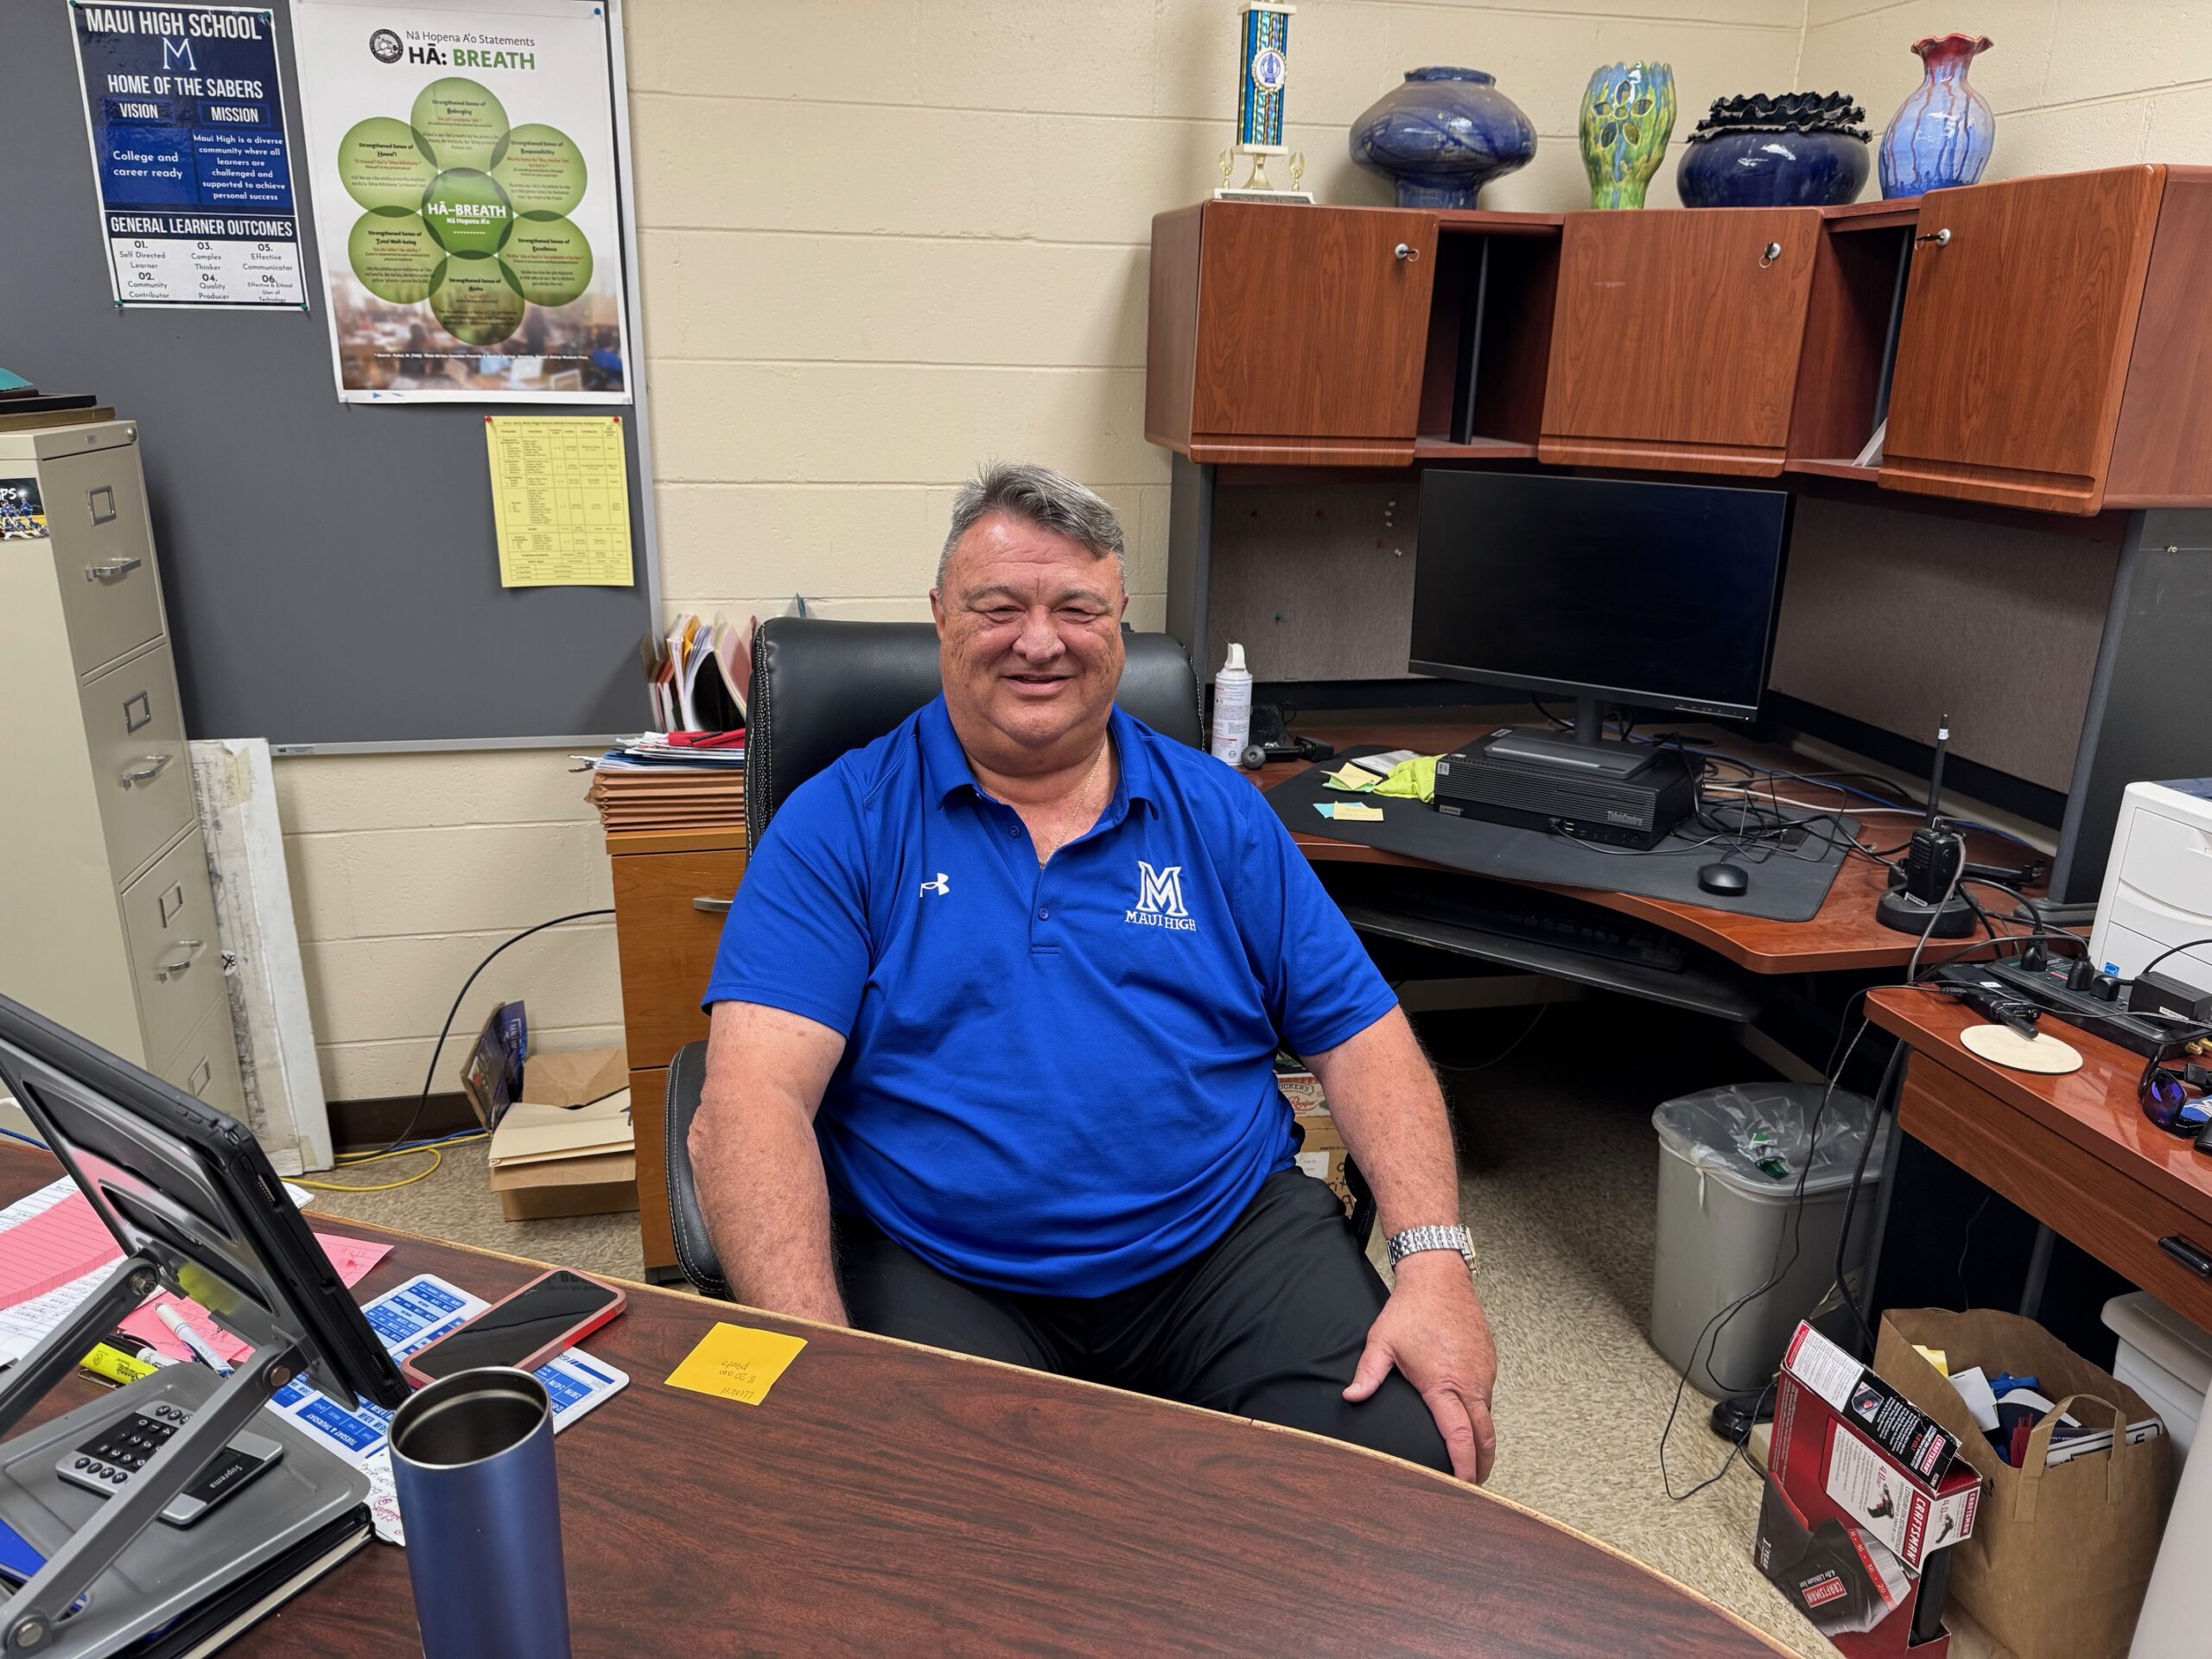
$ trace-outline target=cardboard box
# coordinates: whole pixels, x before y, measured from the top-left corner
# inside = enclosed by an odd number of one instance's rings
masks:
[[[635,1211],[639,1206],[634,1154],[626,1152],[526,1164],[491,1172],[490,1189],[499,1196],[504,1218],[510,1222]]]
[[[508,1221],[619,1212],[639,1208],[626,1051],[620,1046],[531,1055],[524,1066],[518,1097],[502,1113],[492,1138],[490,1184]]]
[[[1300,1169],[1310,1176],[1325,1182],[1350,1211],[1354,1202],[1344,1173],[1348,1152],[1333,1121],[1318,1077],[1292,1062],[1278,1058],[1275,1081],[1293,1109],[1294,1119],[1304,1137],[1296,1160]]]
[[[1940,1625],[1941,1599],[1949,1563],[1941,1554],[1972,1535],[1981,1492],[1980,1478],[1960,1454],[1959,1442],[1885,1381],[1802,1322],[1788,1347],[1778,1378],[1766,1483],[1754,1548],[1755,1564],[1851,1659],[1942,1659],[1949,1639]]]

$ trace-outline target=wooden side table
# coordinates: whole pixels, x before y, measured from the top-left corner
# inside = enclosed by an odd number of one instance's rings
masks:
[[[747,842],[741,825],[720,830],[617,832],[605,837],[611,864],[635,1139],[640,1237],[647,1280],[658,1284],[680,1281],[667,1199],[664,1103],[668,1065],[678,1047],[708,1035],[709,1020],[698,1004],[711,971],[730,900],[743,874]]]

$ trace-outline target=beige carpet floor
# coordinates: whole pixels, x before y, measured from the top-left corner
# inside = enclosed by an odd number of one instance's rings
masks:
[[[1700,1020],[1630,1005],[1599,1001],[1553,1006],[1531,1031],[1526,1009],[1423,1018],[1423,1034],[1444,1070],[1461,1137],[1463,1208],[1484,1262],[1482,1288],[1502,1357],[1495,1402],[1501,1447],[1491,1489],[1648,1562],[1812,1656],[1835,1653],[1758,1573],[1749,1558],[1760,1478],[1741,1459],[1718,1484],[1678,1504],[1662,1491],[1656,1451],[1676,1378],[1647,1340],[1658,1153],[1649,1116],[1659,1101],[1688,1090],[1763,1075],[1758,1062]],[[319,1211],[617,1276],[637,1279],[642,1266],[633,1214],[509,1224],[486,1189],[481,1143],[447,1152],[444,1166],[425,1181],[384,1194],[318,1194]],[[1726,1451],[1706,1427],[1709,1402],[1689,1391],[1669,1445],[1669,1467],[1678,1491],[1717,1470]]]

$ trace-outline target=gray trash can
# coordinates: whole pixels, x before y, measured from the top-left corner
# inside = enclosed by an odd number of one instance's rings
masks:
[[[1839,1089],[1830,1097],[1806,1169],[1809,1128],[1825,1088],[1818,1084],[1751,1083],[1704,1091],[1665,1102],[1653,1114],[1661,1147],[1650,1336],[1657,1351],[1699,1390],[1719,1395],[1759,1388],[1772,1378],[1789,1337],[1830,1288],[1846,1198],[1859,1157],[1874,1126],[1874,1107],[1867,1097]],[[1862,1263],[1882,1176],[1882,1147],[1873,1149],[1853,1218],[1847,1267]],[[1763,1284],[1789,1254],[1800,1172],[1804,1173],[1802,1220],[1796,1224],[1796,1257],[1775,1286],[1737,1311],[1715,1334],[1705,1327],[1723,1307]]]

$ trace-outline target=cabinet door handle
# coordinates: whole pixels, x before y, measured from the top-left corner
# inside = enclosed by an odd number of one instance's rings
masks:
[[[183,953],[181,957],[157,964],[155,970],[157,980],[165,983],[186,972],[204,948],[204,942],[200,940],[184,940],[178,943]]]
[[[86,576],[90,582],[111,580],[122,576],[141,567],[143,559],[133,556],[86,567]]]
[[[159,777],[175,759],[173,753],[141,757],[137,766],[120,773],[121,786],[129,789],[148,783]]]
[[[732,907],[733,899],[706,896],[696,896],[691,902],[695,910],[712,913],[727,913]]]
[[[2209,1252],[2179,1235],[2171,1235],[2158,1240],[2160,1249],[2202,1277],[2212,1280],[2212,1252]]]
[[[1398,261],[1408,263],[1417,262],[1421,255],[1419,249],[1402,241],[1394,248],[1394,256]]]
[[[1913,238],[1913,246],[1929,245],[1941,248],[1948,245],[1952,238],[1952,232],[1948,227],[1942,227],[1935,232],[1916,235]]]

